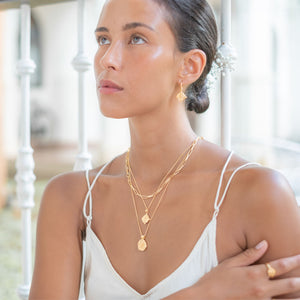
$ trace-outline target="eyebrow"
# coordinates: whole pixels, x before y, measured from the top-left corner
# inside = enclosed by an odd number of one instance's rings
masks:
[[[139,27],[144,27],[152,31],[155,31],[152,27],[146,24],[139,22],[133,22],[131,23],[126,24],[122,27],[123,31],[124,31],[132,29]],[[105,27],[100,27],[96,28],[95,32],[109,32],[109,29]]]

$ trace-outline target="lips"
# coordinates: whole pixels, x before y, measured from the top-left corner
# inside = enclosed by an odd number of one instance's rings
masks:
[[[123,89],[123,88],[119,86],[115,83],[111,81],[107,80],[101,80],[99,83],[98,88],[100,92],[100,93],[105,94],[110,94],[122,91]]]

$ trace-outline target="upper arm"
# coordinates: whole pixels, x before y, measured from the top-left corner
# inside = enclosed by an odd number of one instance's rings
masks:
[[[80,226],[82,218],[80,214],[79,204],[81,201],[71,187],[78,176],[69,174],[60,176],[55,178],[47,185],[42,198],[38,219],[36,241],[36,245],[35,264],[29,300],[72,299],[78,299],[80,281],[82,258],[82,251],[80,231]]]
[[[277,172],[266,169],[258,170],[254,172],[254,177],[249,185],[249,193],[245,202],[245,206],[243,210],[245,223],[244,224],[246,238],[248,247],[252,247],[262,240],[267,240],[269,247],[266,253],[258,263],[265,263],[280,258],[293,255],[300,254],[300,210],[298,206],[293,192],[286,180],[282,175]],[[300,277],[300,268],[283,276],[288,277],[295,276]]]

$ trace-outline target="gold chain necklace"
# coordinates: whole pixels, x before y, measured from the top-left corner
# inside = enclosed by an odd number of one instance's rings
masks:
[[[150,227],[150,222],[153,218],[161,202],[171,180],[175,176],[182,170],[186,163],[188,159],[191,155],[200,137],[197,137],[189,147],[182,153],[163,178],[157,189],[153,194],[149,195],[143,195],[140,191],[130,166],[129,156],[130,150],[129,148],[126,157],[126,162],[125,166],[126,170],[126,174],[130,188],[138,226],[140,234],[140,239],[138,242],[138,251],[145,251],[147,247],[147,243],[145,239]],[[143,234],[139,221],[136,203],[134,194],[140,197],[142,200],[146,209],[145,210],[145,214],[142,218],[142,222],[147,226],[145,233]],[[153,202],[156,197],[162,190],[162,193],[156,206],[154,210],[151,219],[149,215],[149,210]],[[148,207],[143,199],[151,199],[152,198],[151,202]],[[178,165],[173,173],[169,176],[168,176],[177,164]],[[187,153],[180,163],[178,163],[183,156],[187,151]],[[131,177],[132,177],[136,187],[136,189],[132,183]]]
[[[147,227],[145,232],[143,235],[142,230],[139,221],[139,219],[134,195],[132,190],[131,189],[131,193],[134,206],[135,210],[136,217],[140,235],[140,238],[137,245],[138,246],[138,250],[143,252],[144,251],[145,251],[148,246],[146,241],[145,239],[150,227],[150,219],[148,223],[147,222]],[[153,213],[151,220],[153,219],[156,212],[166,191],[168,186],[170,182],[169,182],[166,187],[163,191],[156,207]]]
[[[147,224],[151,219],[149,215],[149,209],[154,201],[157,194],[161,192],[171,180],[175,176],[181,171],[185,164],[188,159],[192,153],[200,137],[197,137],[193,142],[178,158],[163,178],[159,185],[157,189],[153,194],[149,195],[142,195],[139,188],[130,166],[129,157],[129,153],[130,149],[128,150],[126,160],[126,172],[129,186],[134,193],[141,198],[145,207],[145,214],[142,218],[142,223]],[[152,199],[152,200],[148,207],[146,203],[145,204],[145,199]],[[175,171],[168,178],[168,176],[177,164],[178,165]],[[187,153],[182,161],[178,164],[179,161],[185,154],[187,151]],[[136,186],[136,189],[132,183],[131,176]]]
[[[172,177],[176,176],[181,170],[193,151],[197,143],[200,138],[198,137],[197,137],[188,148],[184,150],[184,151],[178,158],[166,174],[159,185],[158,188],[153,194],[149,195],[143,195],[132,185],[131,175],[134,180],[136,185],[137,186],[132,170],[130,166],[129,153],[130,155],[130,148],[128,149],[126,157],[126,171],[128,182],[130,186],[133,190],[136,195],[144,199],[147,199],[152,198],[161,192],[161,191],[164,187],[172,178],[168,177],[166,180],[166,178],[168,175],[174,168],[178,162],[182,157],[188,151],[184,159],[176,169],[174,173],[170,176]]]

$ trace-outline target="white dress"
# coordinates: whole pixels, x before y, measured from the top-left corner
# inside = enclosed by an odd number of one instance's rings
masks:
[[[193,285],[206,273],[218,265],[216,249],[216,230],[218,213],[234,175],[241,169],[251,164],[249,163],[242,165],[233,172],[227,184],[222,197],[219,197],[225,171],[232,156],[231,152],[223,168],[220,178],[218,189],[216,195],[214,208],[215,210],[211,220],[202,233],[191,252],[178,268],[143,295],[138,292],[129,285],[117,272],[112,265],[103,245],[91,227],[92,215],[92,189],[96,181],[106,166],[106,165],[99,171],[91,185],[89,184],[88,170],[86,174],[88,189],[84,204],[83,212],[87,221],[86,234],[86,258],[84,268],[84,287],[86,300],[138,300],[145,299],[158,300],[168,296],[180,290]],[[88,203],[89,205],[89,215],[86,214],[86,209]]]

